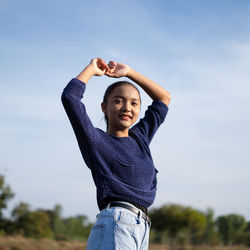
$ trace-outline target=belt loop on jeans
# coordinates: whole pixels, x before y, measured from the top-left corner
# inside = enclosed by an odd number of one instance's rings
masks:
[[[139,210],[138,215],[138,219],[139,225],[141,222],[142,213],[141,210]]]
[[[110,206],[111,203],[109,202],[105,209],[108,210],[109,210]]]

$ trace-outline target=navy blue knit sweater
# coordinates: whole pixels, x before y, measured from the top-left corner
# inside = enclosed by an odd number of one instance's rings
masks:
[[[85,162],[90,169],[97,189],[97,200],[100,211],[106,206],[105,199],[109,198],[113,199],[129,201],[148,208],[153,202],[155,198],[157,181],[156,178],[157,171],[154,165],[149,147],[151,140],[159,126],[163,122],[168,111],[168,106],[160,101],[154,101],[148,108],[143,119],[141,119],[137,124],[130,128],[128,137],[118,137],[112,136],[101,130],[93,126],[86,112],[85,106],[81,101],[87,85],[74,77],[63,90],[62,97],[62,102],[75,133],[81,153]]]

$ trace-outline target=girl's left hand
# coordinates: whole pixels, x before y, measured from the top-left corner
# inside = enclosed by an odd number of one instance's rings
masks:
[[[95,58],[91,60],[90,65],[94,68],[94,72],[95,76],[101,76],[105,74],[109,69],[108,65],[107,65],[103,59],[99,58]]]
[[[128,65],[121,63],[110,61],[108,65],[109,69],[109,70],[105,72],[105,76],[106,75],[110,77],[116,78],[125,77],[127,76],[130,68]]]

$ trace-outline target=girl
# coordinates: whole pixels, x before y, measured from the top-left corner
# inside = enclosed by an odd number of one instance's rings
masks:
[[[87,250],[103,249],[107,250],[120,249],[125,250],[148,249],[149,231],[151,223],[146,210],[153,202],[155,198],[157,180],[156,179],[157,171],[154,166],[149,147],[152,138],[167,114],[171,95],[162,87],[125,64],[110,61],[108,65],[100,58],[93,58],[90,63],[77,77],[72,79],[64,89],[62,96],[62,101],[65,109],[75,133],[79,147],[86,165],[90,168],[97,192],[97,201],[100,212],[97,216],[97,220],[91,231],[87,244]],[[118,81],[109,86],[106,91],[101,105],[107,124],[106,132],[94,127],[88,116],[84,105],[81,101],[89,79],[93,76],[101,76],[104,75],[115,78],[126,77],[139,85],[153,100],[152,104],[148,108],[143,119],[134,125],[140,112],[141,100],[140,94],[137,88],[127,81]]]

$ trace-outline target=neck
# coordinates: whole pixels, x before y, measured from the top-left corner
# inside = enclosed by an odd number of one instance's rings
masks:
[[[107,133],[113,136],[118,137],[128,137],[129,133],[129,130],[128,129],[119,131],[115,130],[113,130],[110,128],[108,128],[107,131]]]

